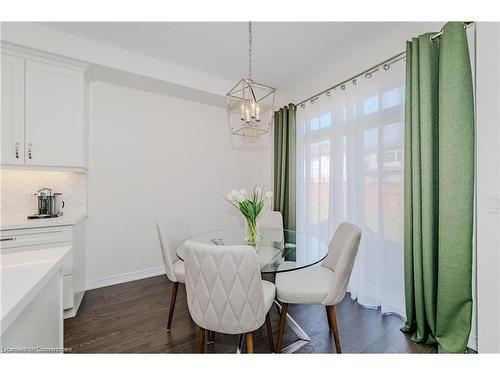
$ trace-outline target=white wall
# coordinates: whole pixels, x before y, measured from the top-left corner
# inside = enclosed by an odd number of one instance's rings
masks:
[[[184,216],[195,233],[225,227],[236,227],[244,224],[241,217],[224,199],[229,189],[242,186],[247,188],[258,182],[267,183],[258,176],[257,162],[260,153],[232,150],[230,135],[224,109],[212,106],[99,82],[91,83],[90,94],[90,163],[88,181],[89,208],[88,227],[88,286],[92,288],[121,280],[144,277],[163,272],[159,245],[154,226],[155,218]]]
[[[477,284],[478,299],[477,303],[478,329],[478,349],[480,353],[500,352],[500,211],[493,208],[495,198],[500,201],[500,23],[487,23],[481,22],[476,25],[477,34],[476,45],[476,70],[477,160],[477,175],[476,179],[477,187]]]

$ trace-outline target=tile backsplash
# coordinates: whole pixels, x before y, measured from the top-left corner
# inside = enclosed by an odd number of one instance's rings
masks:
[[[1,170],[0,181],[1,213],[1,218],[4,220],[17,216],[23,216],[35,213],[36,205],[36,199],[33,194],[40,188],[45,187],[61,192],[65,203],[64,212],[70,214],[85,214],[87,211],[87,174],[75,172],[49,171]]]

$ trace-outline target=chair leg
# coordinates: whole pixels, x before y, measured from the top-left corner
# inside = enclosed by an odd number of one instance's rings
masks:
[[[199,327],[198,336],[198,351],[199,353],[203,353],[204,352],[205,338],[205,329]]]
[[[334,306],[326,306],[327,314],[329,322],[331,326],[331,331],[333,332],[336,349],[337,353],[341,353],[340,339],[339,335],[339,331],[336,318],[336,314]]]
[[[267,331],[270,347],[271,353],[275,353],[275,349],[273,339],[272,327],[269,312],[266,316],[266,321]]]
[[[248,354],[252,354],[254,352],[253,337],[253,332],[250,332],[245,334],[246,338],[246,351]]]
[[[332,330],[332,326],[329,312],[328,311],[328,306],[325,306],[327,319],[329,328],[329,330]]]
[[[288,303],[282,303],[282,307],[280,317],[279,327],[277,343],[276,348],[276,353],[280,353],[285,329],[287,311],[288,307]]]
[[[167,330],[170,330],[172,322],[175,305],[179,282],[174,282],[174,284],[172,290],[170,305],[169,312],[167,327]]]

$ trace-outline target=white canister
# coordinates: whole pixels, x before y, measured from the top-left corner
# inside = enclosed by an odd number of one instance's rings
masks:
[[[65,204],[63,200],[62,199],[62,193],[58,192],[57,192],[52,195],[54,196],[53,203],[53,208],[52,213],[55,215],[62,215]]]

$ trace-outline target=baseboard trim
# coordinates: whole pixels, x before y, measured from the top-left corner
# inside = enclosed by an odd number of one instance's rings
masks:
[[[92,280],[88,280],[86,283],[86,290],[90,290],[104,287],[133,281],[165,274],[165,270],[163,266],[157,267],[116,275],[106,277]]]

